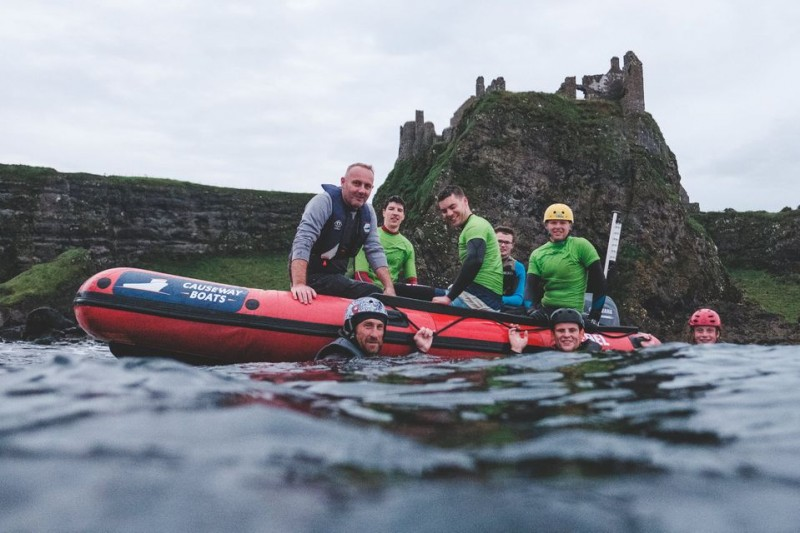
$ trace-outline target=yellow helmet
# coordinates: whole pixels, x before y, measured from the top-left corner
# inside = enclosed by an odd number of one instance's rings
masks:
[[[545,212],[543,218],[543,222],[550,220],[565,220],[574,223],[573,212],[568,205],[560,203],[549,205]]]

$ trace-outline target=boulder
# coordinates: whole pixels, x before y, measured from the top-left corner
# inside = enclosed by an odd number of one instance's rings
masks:
[[[47,337],[62,338],[66,335],[76,334],[76,330],[80,330],[75,323],[65,317],[58,311],[50,307],[40,307],[28,313],[22,334],[23,340],[32,340],[41,339]]]

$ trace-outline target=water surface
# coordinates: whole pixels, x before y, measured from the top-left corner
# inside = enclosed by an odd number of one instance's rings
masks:
[[[164,359],[115,359],[103,344],[89,342],[75,345],[0,344],[0,531],[501,531],[524,530],[589,531],[799,531],[800,516],[800,347],[666,345],[630,355],[541,353],[504,358],[449,361],[422,355],[330,365],[290,363],[195,367]]]

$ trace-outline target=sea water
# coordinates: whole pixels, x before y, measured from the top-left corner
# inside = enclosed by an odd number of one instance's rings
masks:
[[[550,352],[502,358],[450,361],[422,355],[330,365],[290,363],[195,367],[164,359],[115,359],[101,342],[64,345],[0,344],[0,532],[140,531],[198,532],[209,531],[348,531],[478,532],[493,531],[800,532],[800,346],[668,345],[629,354],[565,354]]]

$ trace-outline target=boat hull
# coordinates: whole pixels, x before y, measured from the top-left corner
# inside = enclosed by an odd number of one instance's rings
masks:
[[[337,337],[349,299],[320,295],[308,306],[294,300],[290,292],[239,287],[133,268],[115,268],[98,273],[82,285],[75,299],[74,309],[79,324],[87,333],[109,344],[116,356],[168,357],[195,364],[228,364],[254,362],[311,361],[319,349]],[[381,296],[390,313],[382,355],[401,356],[414,352],[413,336],[420,327],[427,327],[437,332],[430,353],[449,358],[458,358],[505,355],[509,353],[508,328],[514,322],[529,331],[529,347],[547,349],[552,345],[551,331],[537,326],[526,317],[481,311],[463,310],[416,300]],[[631,350],[635,347],[631,340],[632,327],[589,335],[605,349]]]

